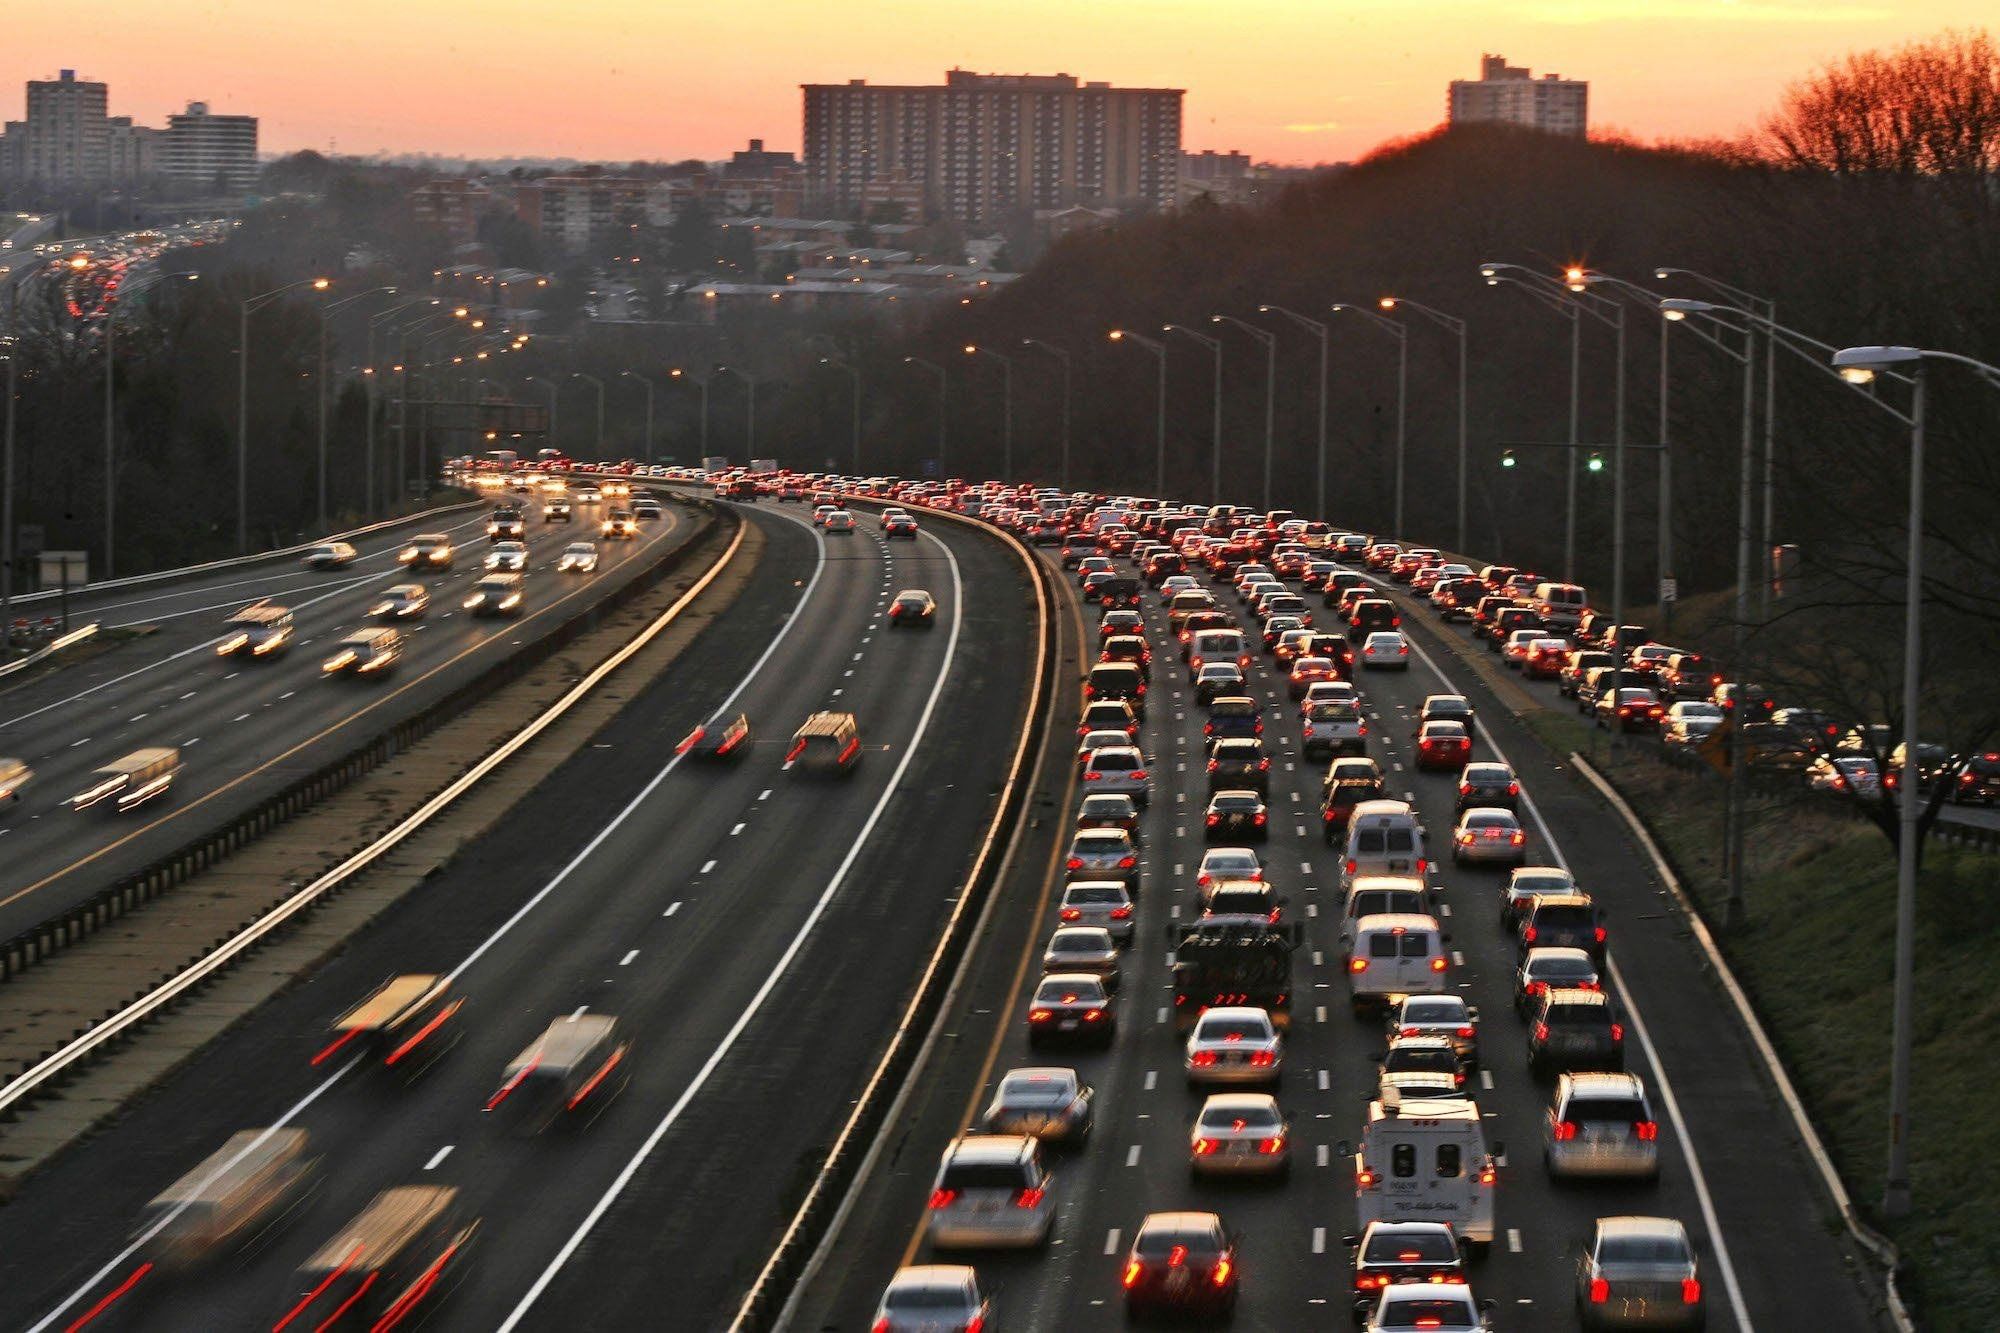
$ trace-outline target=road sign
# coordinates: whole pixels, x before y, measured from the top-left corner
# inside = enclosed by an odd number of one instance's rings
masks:
[[[1668,577],[1660,579],[1658,600],[1663,603],[1677,601],[1677,579]]]
[[[66,588],[79,587],[88,582],[88,553],[83,551],[44,551],[39,552],[39,581],[42,588]]]

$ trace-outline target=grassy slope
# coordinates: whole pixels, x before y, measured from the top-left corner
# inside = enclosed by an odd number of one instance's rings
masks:
[[[1752,999],[1858,1205],[1897,1242],[1913,1274],[1907,1288],[1927,1329],[1983,1328],[2000,1293],[2000,1197],[1985,1172],[2000,1153],[2000,1119],[1990,1114],[1990,1090],[2000,1086],[2000,1044],[1986,1038],[2000,1015],[2000,963],[1994,955],[2000,922],[1979,893],[1996,870],[1993,858],[1933,844],[1927,848],[1920,890],[1917,953],[1919,995],[1912,1118],[1915,1216],[1893,1224],[1876,1217],[1886,1156],[1894,863],[1889,845],[1874,827],[1840,817],[1820,802],[1760,797],[1753,800],[1746,927],[1735,934],[1718,934],[1733,969]],[[1600,744],[1593,759],[1642,814],[1714,926],[1721,918],[1723,883],[1717,866],[1723,787],[1719,780],[1642,757],[1616,757]],[[1563,751],[1588,748],[1589,729],[1573,718],[1548,710],[1527,719],[1544,740]]]

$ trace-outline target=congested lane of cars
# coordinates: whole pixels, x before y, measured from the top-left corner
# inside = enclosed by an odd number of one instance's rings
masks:
[[[290,565],[284,578],[233,576],[207,591],[145,594],[159,601],[127,610],[157,630],[116,650],[22,686],[0,708],[0,753],[31,775],[0,813],[7,863],[0,875],[0,936],[29,927],[192,835],[181,826],[198,810],[213,824],[216,801],[247,804],[264,792],[246,777],[282,759],[296,776],[328,757],[338,727],[370,709],[397,708],[511,648],[536,622],[599,595],[684,530],[676,513],[646,524],[643,542],[610,544],[599,573],[557,573],[558,554],[577,534],[562,524],[526,523],[520,559],[526,564],[507,589],[487,589],[495,510],[481,510],[397,534],[394,545],[327,543]],[[97,792],[142,751],[169,777],[140,807],[131,786],[77,814],[77,796]]]

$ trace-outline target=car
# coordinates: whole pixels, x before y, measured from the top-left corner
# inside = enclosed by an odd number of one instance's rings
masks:
[[[1578,892],[1576,881],[1568,869],[1546,866],[1522,866],[1513,870],[1500,896],[1500,919],[1502,928],[1511,934],[1516,931],[1519,917],[1537,896],[1570,894]]]
[[[214,644],[217,657],[231,657],[246,654],[253,659],[275,658],[287,652],[294,640],[295,620],[290,609],[268,601],[258,601],[245,606],[232,613],[225,622],[225,635]]]
[[[1138,667],[1143,677],[1149,681],[1151,677],[1151,655],[1149,646],[1142,635],[1114,635],[1100,641],[1099,662],[1125,662]]]
[[[1873,798],[1879,794],[1881,787],[1876,761],[1868,756],[1822,756],[1816,758],[1806,768],[1804,774],[1808,787],[1812,790],[1829,794],[1862,798]]]
[[[1656,1182],[1659,1174],[1659,1124],[1641,1080],[1631,1073],[1566,1073],[1559,1076],[1551,1105],[1545,1113],[1543,1144],[1545,1168],[1552,1179],[1620,1177]]]
[[[892,600],[887,613],[888,622],[891,628],[904,627],[928,629],[935,624],[936,604],[930,593],[922,589],[905,589],[898,592]]]
[[[1530,631],[1529,638],[1545,634],[1546,630],[1538,616],[1531,610],[1510,604],[1495,611],[1490,621],[1483,630],[1490,651],[1502,653],[1505,645],[1519,632]]]
[[[794,733],[784,760],[784,768],[804,774],[815,772],[845,779],[856,771],[865,754],[858,733],[858,720],[852,712],[821,710],[808,715]]]
[[[1360,701],[1339,701],[1329,700],[1307,706],[1303,713],[1301,723],[1302,739],[1301,752],[1307,759],[1365,752],[1367,724],[1362,720]]]
[[[1393,1285],[1381,1290],[1362,1322],[1363,1333],[1480,1333],[1491,1328],[1489,1315],[1493,1303],[1475,1301],[1470,1286],[1461,1280],[1434,1281]]]
[[[1570,696],[1576,701],[1578,713],[1585,715],[1592,715],[1600,699],[1608,695],[1615,682],[1625,677],[1621,668],[1611,665],[1593,667],[1584,672]]]
[[[1112,609],[1102,613],[1099,624],[1099,635],[1101,639],[1119,635],[1144,633],[1144,621],[1140,612],[1126,609]]]
[[[1525,1020],[1539,1005],[1542,997],[1551,989],[1602,989],[1597,960],[1586,950],[1573,947],[1530,947],[1522,955],[1515,974],[1515,1008],[1517,1015]]]
[[[1124,732],[1132,743],[1136,743],[1139,727],[1139,720],[1128,702],[1120,699],[1092,700],[1084,705],[1078,728],[1079,737],[1092,731],[1115,730]]]
[[[1595,725],[1601,729],[1612,728],[1622,733],[1660,729],[1666,709],[1653,689],[1642,687],[1621,687],[1614,692],[1607,692],[1594,703],[1593,712]]]
[[[977,1333],[992,1326],[993,1304],[990,1296],[980,1288],[975,1270],[967,1265],[908,1265],[895,1271],[876,1306],[870,1333]]]
[[[413,1327],[433,1317],[433,1308],[465,1279],[481,1220],[468,1215],[456,1187],[437,1185],[405,1185],[382,1191],[302,1262],[289,1281],[293,1290],[304,1296],[286,1295],[288,1309],[275,1326],[323,1329],[348,1320],[358,1327],[388,1328],[407,1323]]]
[[[540,1131],[561,1122],[586,1122],[595,1119],[629,1084],[631,1046],[614,1016],[593,1012],[580,1012],[556,1019],[504,1068],[499,1086],[485,1104],[485,1112],[504,1114],[516,1124]]]
[[[1244,1006],[1215,1006],[1203,1011],[1193,1025],[1184,1047],[1184,1072],[1190,1087],[1207,1084],[1276,1083],[1283,1069],[1284,1040],[1266,1009]]]
[[[1359,656],[1360,666],[1370,669],[1408,669],[1410,647],[1399,630],[1370,632],[1363,641]]]
[[[1092,793],[1083,797],[1079,806],[1076,824],[1078,829],[1112,828],[1124,830],[1135,838],[1139,836],[1139,813],[1137,805],[1129,795],[1110,793]]]
[[[1065,857],[1065,878],[1071,880],[1108,880],[1120,882],[1136,895],[1140,886],[1140,872],[1136,847],[1130,834],[1120,829],[1099,828],[1078,831],[1073,835]]]
[[[1338,664],[1332,659],[1318,656],[1302,656],[1294,658],[1288,677],[1288,687],[1291,697],[1296,700],[1302,699],[1312,684],[1340,679]]]
[[[1277,897],[1271,885],[1263,881],[1227,880],[1213,883],[1202,890],[1202,910],[1199,923],[1257,928],[1280,925],[1285,901]]]
[[[1094,1123],[1094,1091],[1071,1070],[1059,1067],[1028,1066],[1011,1069],[1000,1077],[992,1099],[982,1114],[980,1124],[986,1133],[1034,1137],[1045,1144],[1072,1146],[1086,1142]]]
[[[603,538],[613,540],[634,540],[637,535],[636,519],[629,510],[614,509],[609,512],[600,525],[600,534]]]
[[[1717,682],[1708,697],[1728,714],[1735,715],[1740,708],[1745,716],[1754,719],[1760,714],[1767,718],[1776,712],[1776,699],[1766,687],[1758,684],[1735,682]]]
[[[1129,944],[1134,932],[1134,907],[1132,895],[1124,883],[1116,881],[1079,880],[1065,883],[1058,909],[1058,919],[1065,925],[1087,925],[1105,928],[1120,945]]]
[[[1109,747],[1129,747],[1132,742],[1130,736],[1123,730],[1107,728],[1087,732],[1080,738],[1076,753],[1077,766],[1080,773],[1087,769],[1090,758],[1097,750]]]
[[[358,552],[354,546],[344,541],[331,541],[317,544],[309,549],[302,557],[302,562],[307,568],[322,569],[342,568],[352,564],[358,557]]]
[[[1094,750],[1083,769],[1082,777],[1091,792],[1128,794],[1141,806],[1148,805],[1150,797],[1148,768],[1142,752],[1133,745],[1108,745]]]
[[[1519,666],[1525,679],[1553,679],[1558,676],[1571,650],[1569,642],[1563,638],[1544,635],[1531,639],[1520,656]]]
[[[331,1023],[332,1040],[310,1059],[314,1068],[343,1057],[410,1076],[423,1072],[456,1043],[459,1035],[455,1020],[465,1000],[452,996],[449,977],[418,973],[390,977],[357,1003],[348,1007]]]
[[[1521,865],[1525,857],[1526,834],[1513,809],[1497,807],[1471,807],[1460,812],[1454,832],[1452,854],[1457,865],[1484,864]]]
[[[1147,1214],[1138,1228],[1128,1251],[1121,1278],[1127,1319],[1136,1319],[1164,1309],[1179,1315],[1200,1313],[1227,1319],[1235,1307],[1238,1293],[1236,1241],[1221,1217],[1213,1212],[1180,1211]]]
[[[604,492],[600,485],[593,484],[586,484],[578,487],[573,496],[578,504],[597,504],[602,502],[604,498]]]
[[[1510,669],[1521,669],[1533,645],[1548,638],[1546,631],[1538,624],[1531,627],[1513,629],[1507,633],[1498,646],[1503,665]]]
[[[901,539],[914,542],[918,534],[918,525],[916,519],[907,513],[885,513],[881,521],[881,532],[885,541]]]
[[[1957,771],[1957,781],[1950,794],[1950,799],[1956,802],[1992,806],[2000,796],[2000,752],[1983,751],[1954,756],[1951,764]]]
[[[192,1273],[209,1260],[235,1258],[252,1249],[274,1228],[285,1223],[309,1202],[319,1182],[319,1158],[311,1153],[310,1133],[297,1127],[273,1127],[235,1132],[213,1153],[155,1197],[145,1206],[140,1225],[140,1264],[173,1273]]]
[[[928,1202],[924,1230],[932,1248],[1040,1248],[1050,1242],[1056,1217],[1052,1175],[1044,1164],[1038,1138],[1015,1134],[981,1134],[956,1137],[944,1149]]]
[[[1046,973],[1037,984],[1029,1003],[1027,1017],[1029,1046],[1037,1048],[1055,1042],[1109,1046],[1115,1037],[1116,1021],[1113,996],[1104,978],[1093,973]]]
[[[1121,979],[1118,945],[1107,929],[1089,926],[1059,926],[1052,934],[1041,959],[1044,973],[1086,973],[1102,979],[1108,992],[1117,993]]]
[[[525,519],[521,509],[508,505],[494,509],[484,530],[489,541],[525,540]]]
[[[1452,1040],[1438,1036],[1403,1037],[1392,1034],[1378,1062],[1378,1085],[1375,1099],[1391,1105],[1407,1096],[1421,1096],[1442,1091],[1451,1096],[1470,1096],[1468,1073]]]
[[[359,677],[374,677],[390,672],[402,655],[403,641],[398,631],[391,626],[375,626],[351,632],[338,639],[335,652],[322,662],[322,677],[350,674]]]
[[[1253,790],[1218,790],[1211,795],[1204,817],[1204,840],[1208,842],[1249,840],[1259,842],[1267,841],[1269,834],[1269,814],[1262,795]]]
[[[1679,749],[1691,749],[1697,746],[1726,719],[1726,714],[1718,705],[1706,700],[1681,700],[1669,705],[1662,719],[1661,741],[1668,746]]]
[[[1353,1288],[1357,1304],[1374,1301],[1385,1288],[1405,1284],[1434,1284],[1460,1280],[1465,1269],[1457,1237],[1449,1223],[1416,1221],[1377,1221],[1371,1222],[1360,1234],[1344,1236],[1344,1245],[1353,1252]],[[1357,1309],[1357,1321],[1364,1311]]]
[[[1426,696],[1419,708],[1417,720],[1421,724],[1436,721],[1454,721],[1462,723],[1470,730],[1473,726],[1476,718],[1476,711],[1471,701],[1461,694],[1434,694]]]
[[[1422,879],[1410,876],[1382,876],[1370,875],[1358,878],[1349,885],[1341,912],[1340,941],[1342,950],[1350,950],[1358,921],[1369,916],[1400,914],[1421,915],[1429,910],[1428,887]]]
[[[663,517],[663,510],[659,501],[649,497],[642,497],[632,500],[631,507],[635,518],[640,521],[657,521]]]
[[[1204,741],[1209,748],[1226,739],[1241,739],[1256,740],[1262,736],[1264,729],[1262,710],[1254,699],[1247,696],[1222,695],[1211,701],[1203,728]]]
[[[1571,648],[1556,676],[1559,693],[1564,697],[1575,698],[1578,686],[1589,671],[1599,668],[1607,668],[1616,665],[1616,660],[1612,654],[1606,651],[1583,648]]]
[[[1208,792],[1212,795],[1221,790],[1249,789],[1261,794],[1268,794],[1270,761],[1260,738],[1227,737],[1211,741],[1205,766]]]
[[[1615,1016],[1608,996],[1602,989],[1552,988],[1542,995],[1540,1004],[1531,1013],[1528,1029],[1527,1052],[1530,1072],[1539,1078],[1564,1070],[1620,1071],[1624,1062],[1624,1026]]]
[[[1197,1113],[1189,1135],[1189,1168],[1193,1176],[1249,1174],[1282,1177],[1290,1174],[1290,1127],[1275,1098],[1267,1093],[1210,1093]]]
[[[370,608],[370,617],[386,620],[405,620],[423,616],[428,608],[429,595],[423,584],[396,584],[384,590]]]
[[[1508,764],[1492,761],[1467,763],[1460,771],[1454,813],[1461,814],[1468,809],[1478,807],[1514,809],[1520,795],[1520,786],[1517,776]]]
[[[1223,846],[1207,848],[1196,868],[1195,878],[1197,889],[1203,891],[1203,897],[1214,885],[1234,881],[1262,881],[1265,872],[1261,858],[1252,848]]]
[[[1540,893],[1531,898],[1517,913],[1516,936],[1517,955],[1536,947],[1569,947],[1582,949],[1602,967],[1608,945],[1608,932],[1603,915],[1589,894],[1574,891],[1567,893]]]
[[[746,716],[739,711],[718,714],[695,728],[678,744],[676,752],[700,759],[715,760],[741,754],[751,737],[751,728]]]
[[[573,511],[570,501],[564,498],[552,498],[545,501],[542,506],[541,515],[544,524],[555,522],[569,523],[573,521]]]
[[[826,515],[821,521],[820,527],[827,536],[840,535],[852,535],[856,530],[856,520],[853,514],[845,510],[834,510]]]
[[[1345,841],[1349,821],[1356,808],[1365,803],[1383,798],[1386,790],[1384,774],[1374,759],[1366,757],[1338,758],[1331,764],[1322,785],[1321,810],[1324,838],[1329,847]]]
[[[1472,738],[1465,724],[1457,721],[1432,721],[1421,724],[1417,732],[1414,765],[1419,771],[1436,771],[1457,772],[1466,765],[1472,750]]]
[[[556,568],[557,573],[594,573],[598,567],[599,553],[595,544],[587,540],[568,543],[558,557]]]
[[[1240,668],[1232,661],[1213,661],[1203,663],[1197,671],[1193,681],[1193,691],[1197,702],[1206,706],[1218,698],[1240,696],[1245,688],[1245,677]]]
[[[488,571],[511,572],[519,573],[526,569],[529,552],[525,542],[506,540],[493,543],[484,558],[484,566]]]
[[[495,615],[517,617],[523,613],[525,592],[522,574],[516,573],[490,573],[477,580],[471,591],[461,604],[462,608],[476,617]]]
[[[448,570],[453,566],[454,548],[448,533],[424,533],[415,535],[398,553],[398,562],[414,569]]]
[[[1360,704],[1361,700],[1360,692],[1352,682],[1343,680],[1316,683],[1308,687],[1307,692],[1300,702],[1300,711],[1302,715],[1317,705],[1330,702]]]
[[[1084,697],[1088,702],[1100,699],[1121,699],[1127,701],[1136,715],[1143,719],[1146,711],[1145,702],[1148,684],[1145,674],[1136,664],[1125,662],[1097,662],[1090,667],[1084,682]]]
[[[1576,1261],[1575,1306],[1583,1328],[1591,1333],[1604,1329],[1634,1327],[1700,1330],[1705,1326],[1705,1295],[1693,1246],[1682,1223],[1668,1217],[1614,1216],[1598,1218]]]
[[[1479,1063],[1478,1042],[1478,1010],[1458,994],[1411,995],[1391,1009],[1386,1021],[1390,1037],[1437,1037],[1448,1041],[1461,1062],[1467,1069],[1476,1069]]]

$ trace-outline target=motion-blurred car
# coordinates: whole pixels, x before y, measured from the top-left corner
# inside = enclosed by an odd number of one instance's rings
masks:
[[[1659,1124],[1641,1080],[1635,1075],[1622,1073],[1569,1073],[1560,1076],[1544,1122],[1544,1159],[1549,1174],[1553,1179],[1620,1177],[1656,1182],[1659,1174]]]
[[[215,653],[222,658],[245,654],[255,659],[279,655],[288,650],[293,640],[295,624],[293,614],[288,608],[268,602],[257,602],[241,608],[232,614],[225,623],[225,634],[215,645]]]
[[[557,573],[591,573],[597,570],[599,562],[599,553],[595,544],[587,541],[580,541],[567,544],[557,560]]]
[[[636,519],[630,511],[614,509],[602,521],[600,527],[600,537],[610,540],[634,540],[637,535],[637,526]]]
[[[695,728],[677,745],[677,752],[699,759],[721,759],[740,753],[750,740],[751,728],[746,716],[740,712],[727,712],[715,716]]]
[[[957,1265],[913,1265],[896,1270],[878,1303],[870,1333],[981,1333],[992,1326],[993,1304],[989,1295],[980,1289],[974,1268]]]
[[[613,1016],[588,1011],[556,1019],[504,1068],[500,1085],[485,1104],[485,1112],[504,1114],[517,1124],[536,1131],[557,1124],[593,1121],[624,1089],[630,1081],[630,1046]]]
[[[928,591],[920,589],[905,589],[898,592],[892,600],[887,613],[888,622],[891,628],[903,627],[929,629],[935,624],[936,603]]]
[[[481,1222],[465,1212],[455,1187],[410,1185],[385,1190],[303,1262],[293,1277],[295,1295],[287,1295],[284,1313],[274,1327],[325,1329],[339,1324],[384,1329],[406,1323],[413,1327],[431,1317],[436,1306],[464,1279]]]
[[[1106,928],[1092,926],[1063,925],[1055,930],[1045,948],[1041,963],[1044,974],[1085,973],[1096,976],[1104,981],[1107,991],[1115,993],[1119,988],[1121,977],[1118,945]]]
[[[380,626],[351,632],[340,639],[333,654],[322,662],[322,676],[346,675],[373,676],[387,674],[401,658],[403,644],[401,636],[394,627]]]
[[[311,1058],[316,1067],[344,1054],[367,1063],[414,1074],[422,1071],[454,1045],[458,1035],[453,1021],[465,1001],[451,996],[449,978],[432,974],[407,974],[391,978],[358,1003],[341,1013],[332,1023],[333,1040]]]
[[[484,566],[488,571],[503,572],[521,572],[526,570],[529,552],[525,543],[517,541],[498,541],[491,546],[484,558]]]
[[[173,1274],[185,1274],[213,1260],[228,1258],[293,1220],[309,1201],[317,1179],[318,1159],[311,1155],[308,1131],[293,1126],[237,1131],[216,1151],[149,1202],[140,1218],[141,1261]]]
[[[1290,1127],[1275,1098],[1267,1093],[1220,1093],[1207,1096],[1190,1131],[1189,1168],[1196,1176],[1247,1174],[1282,1177],[1290,1172]]]
[[[480,578],[461,606],[475,616],[519,616],[524,608],[524,589],[522,575],[515,573],[493,573]]]
[[[302,563],[311,569],[322,569],[340,568],[351,564],[359,557],[356,548],[344,541],[332,541],[318,544],[309,549],[302,558]]]
[[[980,1121],[987,1133],[1030,1136],[1046,1143],[1079,1144],[1088,1138],[1093,1122],[1093,1090],[1081,1081],[1074,1070],[1057,1067],[1019,1067],[1003,1073]]]
[[[1634,1327],[1697,1330],[1705,1326],[1705,1300],[1696,1257],[1685,1227],[1676,1219],[1633,1216],[1599,1217],[1576,1264],[1576,1310],[1585,1331]]]
[[[453,566],[454,548],[448,533],[427,533],[413,536],[398,554],[399,563],[418,570],[428,569],[447,570]]]
[[[395,584],[385,590],[371,607],[370,615],[376,619],[397,620],[418,618],[424,615],[429,605],[429,594],[422,584]]]
[[[1238,1282],[1235,1241],[1220,1215],[1206,1212],[1165,1212],[1146,1215],[1134,1236],[1122,1275],[1126,1313],[1132,1319],[1163,1309],[1178,1313],[1206,1313],[1226,1317],[1236,1307]]]

